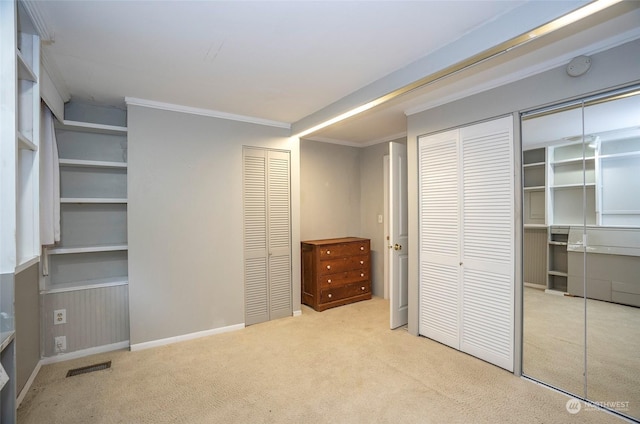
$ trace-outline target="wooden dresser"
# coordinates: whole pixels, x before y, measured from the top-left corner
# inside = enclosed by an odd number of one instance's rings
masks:
[[[301,242],[302,290],[302,302],[318,311],[363,300],[371,299],[370,258],[370,239],[347,237],[345,238],[305,241]]]

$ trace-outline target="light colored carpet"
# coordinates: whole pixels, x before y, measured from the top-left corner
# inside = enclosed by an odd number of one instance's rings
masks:
[[[492,365],[424,338],[412,336],[402,329],[389,331],[388,301],[374,299],[318,313],[304,306],[302,316],[271,321],[238,331],[136,352],[120,351],[44,366],[18,411],[19,423],[294,423],[619,423],[620,419],[600,411],[584,411],[572,416],[565,408],[568,397],[525,380]],[[107,360],[113,360],[112,369],[66,378],[66,370]]]
[[[523,355],[523,373],[572,393],[584,396],[585,303],[583,298],[553,295],[537,289],[525,288],[524,294]],[[587,299],[586,309],[587,331],[587,390],[586,397],[595,402],[621,402],[621,412],[640,419],[640,308],[595,300]]]

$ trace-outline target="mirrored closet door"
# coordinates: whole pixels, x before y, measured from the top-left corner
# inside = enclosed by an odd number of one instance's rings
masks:
[[[640,272],[640,86],[528,113],[522,115],[523,185],[523,269],[524,273],[523,336],[523,374],[529,377],[630,417],[640,418]]]

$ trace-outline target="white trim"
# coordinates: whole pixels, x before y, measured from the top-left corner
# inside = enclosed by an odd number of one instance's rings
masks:
[[[439,98],[408,109],[404,111],[406,116],[411,116],[442,105],[446,104],[486,91],[539,74],[566,64],[572,58],[579,55],[592,55],[618,46],[630,41],[640,38],[640,27],[626,32],[583,48],[565,54],[529,67],[482,84],[475,85],[467,90],[461,91],[449,96]]]
[[[40,261],[40,256],[36,255],[22,262],[16,266],[14,274],[18,274],[23,271]]]
[[[302,316],[302,311],[300,310],[295,310],[297,311],[293,311],[293,317],[297,317]]]
[[[357,147],[362,148],[371,146],[382,143],[387,142],[393,141],[407,136],[407,132],[404,131],[399,133],[394,134],[362,143],[350,141],[335,139],[324,137],[315,137],[301,138],[305,140],[328,143],[333,144],[343,145],[351,147]]]
[[[191,333],[179,336],[172,337],[134,344],[130,346],[131,351],[137,351],[155,347],[158,347],[171,344],[200,338],[223,333],[244,329],[246,324],[242,323],[239,324]]]
[[[120,244],[118,245],[104,245],[96,246],[74,247],[63,247],[47,248],[47,252],[51,255],[58,254],[68,254],[87,253],[102,252],[119,251],[128,250],[128,244]]]
[[[30,1],[26,0],[21,2],[30,19],[33,24],[34,28],[38,33],[43,43],[54,42],[53,37],[46,23],[47,21],[43,15],[39,2],[35,1]]]
[[[54,87],[60,97],[62,102],[64,103],[70,100],[71,96],[68,88],[64,80],[60,74],[60,72],[55,62],[50,56],[47,49],[41,49],[40,61],[43,69],[41,69],[41,76],[43,73],[42,71],[46,72]],[[55,108],[50,106],[57,119],[61,121],[64,119],[64,110],[54,111]],[[62,115],[59,115],[55,112],[58,112]]]
[[[41,359],[36,365],[29,378],[23,387],[18,396],[16,401],[17,405],[16,407],[19,407],[26,396],[30,388],[38,374],[43,364]]]
[[[303,137],[302,140],[314,141],[319,142],[334,144],[347,146],[352,147],[361,147],[363,146],[359,143],[350,141],[328,138],[324,137]]]
[[[129,106],[133,105],[157,109],[177,112],[223,119],[243,122],[286,129],[291,129],[291,124],[283,122],[270,120],[242,115],[238,115],[214,110],[167,103],[149,100],[130,97],[125,97],[125,103]]]
[[[40,362],[42,365],[46,365],[80,358],[92,355],[109,352],[117,350],[125,349],[129,347],[129,340],[125,341],[106,345],[90,348],[68,353],[64,353],[49,357],[42,358]]]
[[[89,280],[85,282],[77,282],[69,283],[60,287],[56,287],[49,289],[41,290],[40,293],[45,295],[50,294],[88,290],[111,287],[126,285],[128,285],[128,278],[124,277],[120,278],[116,277],[117,278],[109,278],[102,280]],[[103,281],[101,282],[95,282],[97,281]]]

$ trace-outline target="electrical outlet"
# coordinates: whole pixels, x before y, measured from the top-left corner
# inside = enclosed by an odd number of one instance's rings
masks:
[[[66,324],[67,323],[66,314],[66,309],[62,309],[58,310],[54,310],[54,325],[62,324]]]
[[[66,340],[66,336],[58,336],[54,338],[55,345],[54,348],[55,353],[61,353],[66,351],[67,347]]]

